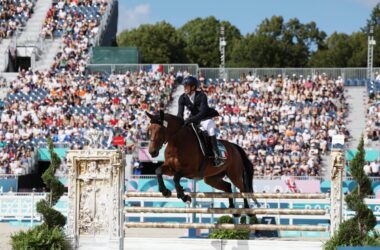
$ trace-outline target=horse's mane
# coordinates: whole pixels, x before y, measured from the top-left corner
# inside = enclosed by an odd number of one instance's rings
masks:
[[[165,119],[168,118],[175,120],[177,122],[182,125],[184,124],[184,119],[180,117],[167,113],[165,113]]]
[[[165,120],[169,119],[172,120],[173,120],[181,125],[185,124],[184,123],[184,119],[180,117],[167,113],[163,114],[165,115]],[[161,123],[160,119],[160,115],[158,114],[156,114],[156,116],[155,114],[151,120],[152,123],[156,123],[160,124]]]

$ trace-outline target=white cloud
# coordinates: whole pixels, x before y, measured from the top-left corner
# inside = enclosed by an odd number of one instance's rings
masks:
[[[127,3],[121,4],[121,1],[119,1],[118,25],[118,34],[122,31],[127,28],[129,29],[137,27],[142,24],[147,23],[148,23],[150,15],[151,9],[149,4],[140,4],[130,8],[128,8]]]

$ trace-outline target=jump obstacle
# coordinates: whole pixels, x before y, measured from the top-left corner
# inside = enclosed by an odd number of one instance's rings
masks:
[[[298,231],[330,231],[331,235],[337,230],[342,220],[342,176],[344,164],[344,153],[339,149],[337,150],[332,150],[331,155],[332,162],[331,195],[323,193],[312,194],[306,193],[235,193],[194,192],[186,193],[192,198],[198,199],[209,198],[226,198],[277,199],[281,200],[292,199],[328,199],[330,204],[330,210],[312,209],[291,209],[243,208],[173,208],[151,207],[130,207],[124,208],[124,212],[127,218],[128,213],[186,213],[197,214],[243,214],[288,215],[324,215],[328,214],[330,218],[330,226],[300,225],[277,225],[257,224],[253,225],[233,224],[188,223],[162,223],[140,222],[124,222],[124,228],[174,228],[197,229],[238,229],[261,230]],[[158,192],[126,192],[124,196],[124,200],[131,198],[155,198],[162,197],[162,194]],[[174,192],[171,197],[177,197]]]
[[[326,215],[329,211],[322,209],[291,209],[249,208],[198,208],[192,207],[186,208],[148,207],[126,207],[124,210],[125,214],[132,213],[178,213],[201,214],[254,214],[277,215]],[[222,224],[200,223],[173,223],[131,222],[124,222],[124,228],[159,228],[204,229],[242,229],[253,230],[306,231],[319,231],[324,232],[329,230],[329,226],[301,225],[277,225],[257,224],[253,225],[239,224]],[[219,199],[222,198],[240,198],[273,199],[279,199],[283,200],[290,199],[329,199],[329,195],[321,193],[316,194],[288,193],[284,194],[278,193],[227,193],[211,192],[193,193],[187,193],[190,197],[202,199],[213,198]],[[162,197],[162,194],[157,192],[127,192],[124,196],[125,199],[132,198],[155,198]],[[176,197],[175,192],[171,197]]]
[[[343,152],[333,151],[331,156],[333,164],[332,168],[331,189],[330,198],[327,194],[288,193],[213,193],[209,192],[187,193],[193,200],[200,199],[221,199],[230,198],[237,199],[246,198],[287,200],[302,199],[320,199],[329,200],[331,210],[279,208],[275,209],[265,208],[203,208],[195,207],[195,203],[190,207],[125,207],[125,201],[132,198],[138,198],[142,200],[151,200],[151,198],[163,198],[162,193],[152,192],[125,192],[125,163],[122,155],[119,151],[94,149],[89,150],[71,150],[67,156],[69,169],[68,196],[69,201],[67,234],[72,243],[74,249],[78,248],[81,242],[86,245],[86,239],[90,239],[89,243],[92,247],[102,241],[111,244],[118,242],[118,249],[124,249],[124,232],[126,228],[172,228],[195,229],[232,229],[294,231],[319,231],[323,232],[331,230],[331,234],[337,229],[342,219],[342,172],[344,164],[344,157]],[[253,214],[276,215],[292,215],[309,216],[330,215],[330,226],[314,225],[292,225],[258,224],[251,225],[239,224],[186,223],[180,223],[162,222],[158,223],[146,222],[128,222],[128,215],[135,213],[153,213],[157,214],[172,213],[185,213],[192,214],[194,223],[195,214]],[[177,197],[174,192],[171,197]]]

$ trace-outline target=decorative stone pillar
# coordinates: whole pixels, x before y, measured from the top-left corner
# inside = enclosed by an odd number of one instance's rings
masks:
[[[90,150],[77,150],[69,151],[67,157],[69,170],[68,193],[69,206],[67,222],[67,236],[72,239],[74,248],[76,248],[84,242],[89,242],[93,244],[122,244],[123,232],[122,224],[123,220],[122,211],[123,207],[122,198],[124,191],[124,165],[123,156],[119,151],[111,150],[92,149]]]
[[[343,203],[342,186],[342,182],[343,172],[345,164],[345,158],[343,150],[333,149],[331,153],[332,164],[331,183],[331,198],[330,196],[331,202],[330,208],[331,232],[331,237],[339,228],[339,226],[342,221],[342,209]]]

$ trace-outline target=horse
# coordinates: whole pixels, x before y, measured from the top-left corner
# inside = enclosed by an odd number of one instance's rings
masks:
[[[180,179],[183,177],[190,179],[204,179],[204,182],[214,188],[228,193],[232,193],[232,188],[230,183],[225,181],[223,177],[228,177],[233,184],[238,188],[240,192],[253,192],[253,166],[243,149],[237,145],[224,140],[219,141],[225,146],[228,153],[228,157],[222,165],[217,167],[215,166],[212,158],[205,157],[202,152],[193,128],[189,125],[185,126],[182,118],[166,113],[161,110],[159,115],[153,115],[146,111],[146,115],[150,118],[150,124],[148,128],[149,146],[149,154],[153,157],[157,157],[162,146],[166,143],[165,156],[164,163],[155,170],[160,191],[164,197],[171,197],[171,191],[166,188],[162,175],[173,176],[177,197],[186,203],[191,203],[191,197],[185,194],[183,188],[180,184]],[[229,197],[229,208],[235,208],[233,199]],[[244,207],[249,208],[248,200],[244,198]],[[258,204],[255,198],[254,201]]]

